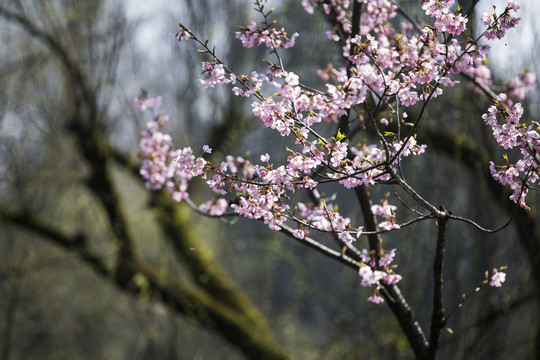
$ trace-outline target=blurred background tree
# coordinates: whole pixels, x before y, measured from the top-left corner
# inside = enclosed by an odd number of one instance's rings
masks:
[[[176,144],[198,146],[211,144],[216,158],[229,153],[244,155],[247,151],[272,153],[281,139],[269,136],[250,115],[250,106],[224,89],[208,92],[198,82],[201,57],[190,44],[180,47],[168,38],[179,19],[203,37],[208,34],[223,60],[240,73],[265,66],[257,60],[261,50],[244,50],[232,34],[255,17],[250,1],[164,1],[149,5],[139,2],[47,0],[43,1],[0,1],[0,34],[2,41],[0,67],[0,294],[0,359],[123,359],[185,359],[284,358],[307,359],[393,359],[413,357],[406,339],[388,308],[367,303],[368,290],[361,288],[357,273],[257,224],[240,219],[232,224],[203,218],[168,200],[164,193],[147,193],[139,176],[137,152],[140,131],[148,119],[134,110],[133,100],[144,86],[151,94],[162,94]],[[450,226],[445,275],[446,298],[450,308],[481,281],[483,271],[503,262],[509,266],[507,284],[499,291],[487,289],[471,298],[449,323],[455,334],[443,336],[441,359],[494,358],[536,358],[540,353],[538,318],[540,278],[540,232],[538,220],[539,193],[531,193],[532,212],[515,211],[505,190],[491,179],[486,164],[498,154],[481,118],[491,100],[463,87],[454,89],[429,108],[426,130],[418,135],[434,152],[408,164],[409,179],[427,198],[493,229],[514,215],[511,225],[496,234],[484,234],[462,223]],[[427,329],[431,313],[431,274],[435,229],[426,224],[385,237],[385,243],[398,247],[397,262],[404,279],[401,286],[421,324]],[[300,32],[296,47],[284,54],[285,67],[313,80],[310,85],[318,86],[315,70],[339,61],[339,49],[321,48],[330,25],[320,16],[306,16],[298,1],[277,1],[275,18],[291,32]],[[402,7],[413,15],[418,11],[405,1]],[[360,216],[357,209],[350,208],[351,219]],[[204,200],[206,190],[201,186],[197,191]],[[538,102],[531,99],[531,109],[538,109]]]

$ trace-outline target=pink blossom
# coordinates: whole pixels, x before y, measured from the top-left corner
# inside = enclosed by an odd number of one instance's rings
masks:
[[[401,282],[402,277],[401,275],[392,273],[393,274],[386,274],[382,280],[382,282],[388,285],[390,285],[397,284],[400,280]]]
[[[225,199],[219,198],[221,199],[212,199],[204,203],[199,206],[199,210],[208,214],[212,216],[219,216],[223,214],[224,214],[228,207],[228,203]]]
[[[191,38],[188,31],[184,30],[181,31],[175,34],[171,34],[171,38],[172,37],[178,42],[180,42]]]
[[[489,285],[493,287],[501,287],[504,282],[505,282],[506,274],[503,272],[502,272],[499,271],[492,275]]]
[[[377,304],[384,302],[384,299],[382,297],[375,294],[374,294],[367,299],[370,302]]]
[[[388,218],[393,217],[397,208],[397,207],[393,205],[389,205],[388,203],[384,203],[383,205],[372,205],[371,210],[372,211],[374,215],[380,216],[384,218]]]
[[[371,261],[371,256],[367,249],[363,249],[361,252],[360,256],[363,263],[365,264],[369,264]]]
[[[359,270],[359,274],[362,278],[362,280],[361,285],[365,287],[377,284],[379,280],[383,279],[386,275],[385,272],[377,270],[372,270],[370,266],[362,266]]]
[[[521,18],[516,18],[510,14],[517,11],[520,7],[515,2],[510,0],[507,6],[502,14],[498,17],[495,13],[492,15],[485,13],[483,15],[482,20],[484,24],[489,26],[487,30],[483,33],[485,37],[490,40],[503,38],[508,30],[516,26],[519,22]]]
[[[391,220],[386,220],[382,222],[378,225],[382,230],[387,231],[398,229],[400,229],[400,227],[393,219]]]
[[[191,147],[187,147],[183,149],[176,152],[176,156],[174,160],[177,165],[177,171],[184,176],[189,177],[189,178],[203,175],[205,169],[206,161],[201,158],[195,158],[192,151]]]
[[[292,233],[293,236],[299,239],[303,239],[308,235],[308,231],[304,229],[294,229]]]
[[[349,244],[357,240],[347,231],[344,231],[340,233],[339,232],[338,236],[340,240],[347,244]]]
[[[317,71],[317,75],[320,76],[318,77],[324,81],[328,81],[330,77],[329,76],[324,70],[318,69]]]
[[[244,47],[249,48],[263,44],[271,48],[275,47],[278,48],[288,48],[294,46],[296,37],[299,35],[295,33],[289,38],[284,29],[278,30],[274,28],[259,28],[256,22],[252,21],[250,25],[246,27],[241,27],[241,31],[236,32],[236,38],[240,39]]]
[[[305,11],[309,14],[313,14],[314,10],[314,9],[309,0],[302,0],[302,2],[301,3]]]
[[[210,62],[202,62],[202,68],[204,77],[199,81],[206,87],[215,87],[215,85],[219,85],[232,82],[231,80],[225,76],[226,72],[223,64],[217,63],[214,61]]]
[[[395,254],[396,249],[395,248],[390,251],[384,254],[379,260],[379,266],[383,267],[387,266],[393,261]]]
[[[405,88],[400,91],[398,95],[399,98],[402,102],[404,106],[409,106],[413,105],[420,100],[417,93],[407,88]]]
[[[524,201],[528,191],[529,184],[533,184],[538,181],[540,170],[540,164],[534,159],[540,146],[540,134],[530,126],[526,127],[519,123],[524,111],[520,103],[514,104],[511,108],[506,105],[507,99],[506,94],[498,94],[496,104],[489,108],[487,113],[482,116],[484,120],[492,129],[494,138],[500,146],[506,149],[516,147],[520,148],[521,158],[512,163],[507,160],[505,165],[497,168],[493,162],[490,163],[490,170],[493,178],[503,185],[509,185],[513,192],[509,199],[519,204],[528,211],[529,209]]]
[[[312,190],[313,189],[318,185],[318,183],[312,179],[308,177],[304,177],[303,180],[303,186],[304,188]]]
[[[161,96],[155,97],[157,98],[151,97],[146,97],[145,94],[134,99],[136,106],[142,111],[144,111],[148,109],[157,108],[161,106],[162,98]]]
[[[439,32],[446,32],[457,36],[465,30],[468,19],[462,15],[452,12],[451,7],[455,1],[449,0],[438,1],[432,0],[426,1],[424,0],[422,8],[425,10],[426,14],[432,16],[435,20],[434,25]]]
[[[161,132],[161,130],[169,117],[162,115],[157,115],[155,120],[148,123],[146,128],[142,133],[142,137],[140,143],[141,154],[145,157],[141,166],[140,173],[145,180],[145,185],[148,189],[155,190],[160,189],[175,176],[175,169],[172,160],[174,153],[172,140],[170,136]]]
[[[326,31],[326,34],[329,40],[336,42],[337,42],[341,39],[340,38],[335,32],[330,31]]]
[[[520,100],[524,99],[527,92],[536,88],[536,74],[527,71],[522,74],[511,79],[509,86],[509,94],[516,97]]]

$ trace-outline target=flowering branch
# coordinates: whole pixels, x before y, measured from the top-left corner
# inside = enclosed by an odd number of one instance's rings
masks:
[[[429,345],[429,357],[435,359],[439,348],[441,332],[445,325],[446,319],[443,295],[443,270],[445,247],[448,219],[449,221],[448,212],[443,208],[439,209],[443,215],[438,218],[437,224],[438,230],[437,243],[434,264],[434,284],[433,305],[430,330],[431,330]]]
[[[520,20],[512,15],[519,7],[511,0],[503,12],[485,15],[483,20],[487,30],[475,39],[462,39],[468,20],[459,9],[452,11],[453,0],[423,0],[421,4],[429,23],[421,26],[406,16],[409,22],[398,32],[390,22],[402,11],[393,1],[353,1],[352,12],[348,11],[351,2],[345,0],[325,1],[319,0],[301,1],[307,12],[312,14],[315,4],[333,24],[333,29],[327,33],[329,40],[341,43],[345,66],[338,68],[329,65],[318,73],[325,82],[325,92],[302,84],[298,75],[285,69],[278,50],[293,47],[298,33],[288,36],[283,27],[279,31],[269,17],[273,10],[265,11],[266,0],[255,0],[256,9],[263,17],[262,27],[254,21],[235,34],[246,48],[264,45],[277,57],[278,65],[266,60],[267,70],[264,74],[253,71],[248,75],[237,75],[220,61],[215,51],[180,24],[181,30],[174,37],[177,41],[194,40],[211,59],[202,63],[202,84],[207,87],[240,83],[231,89],[235,95],[254,98],[252,112],[266,127],[295,143],[282,151],[289,155],[283,164],[274,164],[267,153],[254,162],[246,158],[229,156],[219,164],[208,161],[204,156],[212,151],[206,144],[198,157],[190,147],[174,151],[169,137],[161,132],[168,117],[158,114],[143,133],[141,145],[144,160],[141,172],[150,189],[167,188],[175,201],[186,201],[199,212],[215,217],[230,216],[229,209],[237,215],[262,221],[272,230],[282,232],[328,256],[358,269],[362,285],[375,288],[368,301],[376,303],[386,300],[394,312],[419,358],[436,357],[445,320],[442,277],[447,223],[451,220],[464,221],[482,230],[488,230],[429,202],[406,180],[402,165],[405,157],[422,155],[427,147],[416,142],[416,134],[423,125],[428,104],[432,104],[446,89],[459,83],[451,77],[461,74],[470,79],[485,93],[491,96],[489,70],[483,65],[490,46],[479,44],[480,38],[499,39]],[[436,219],[439,229],[434,264],[434,288],[433,311],[429,346],[420,326],[409,317],[411,310],[395,285],[401,278],[390,265],[396,251],[383,249],[381,234],[426,219]],[[514,104],[501,93],[483,117],[501,148],[520,148],[523,157],[514,164],[506,157],[506,166],[490,165],[492,176],[503,185],[508,184],[514,192],[511,199],[527,210],[525,199],[527,192],[538,180],[540,138],[537,127],[518,123],[523,112],[520,104]],[[418,217],[400,225],[396,219],[397,207],[390,204],[387,196],[375,205],[370,201],[369,188],[379,184],[398,185],[428,214],[413,211]],[[353,190],[363,214],[363,224],[355,224],[340,212],[338,205],[318,197],[317,186],[331,182]],[[216,193],[216,197],[197,207],[189,197],[188,182],[200,178]],[[525,74],[511,83],[510,93],[519,98],[533,86],[534,76]],[[310,232],[331,233],[342,252],[327,247],[310,237]],[[352,138],[368,125],[375,132],[377,144],[370,144]],[[157,108],[159,102],[143,94],[136,101],[139,108]],[[335,123],[334,136],[326,137],[320,129],[322,123]],[[297,199],[299,190],[306,190],[314,201],[305,204]],[[408,122],[407,109],[419,104],[417,119]],[[370,247],[361,250],[352,244],[364,235]],[[490,285],[498,287],[504,280],[504,273],[500,272]],[[392,122],[397,122],[397,132],[390,131]],[[356,110],[359,115],[358,121],[351,116]]]

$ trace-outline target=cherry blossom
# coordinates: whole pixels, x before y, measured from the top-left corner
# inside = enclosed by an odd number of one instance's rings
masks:
[[[519,9],[519,5],[515,1],[509,0],[506,8],[502,14],[498,16],[496,12],[496,7],[494,6],[494,14],[484,13],[482,19],[484,25],[488,26],[488,29],[484,32],[484,36],[489,40],[500,39],[504,37],[509,29],[516,27],[520,20],[520,18],[516,18],[510,13],[515,12]]]
[[[235,77],[227,78],[226,76],[226,72],[223,64],[218,63],[215,61],[208,62],[202,62],[202,68],[204,76],[200,81],[206,87],[215,87],[215,85],[219,85],[227,83],[235,83]]]
[[[514,96],[519,100],[523,100],[527,92],[536,88],[536,75],[530,71],[526,71],[519,76],[513,77],[510,82],[508,91],[509,95]]]
[[[370,302],[377,304],[384,302],[384,299],[382,297],[375,294],[374,294],[367,299]]]
[[[501,287],[502,285],[502,283],[504,283],[506,278],[506,274],[503,272],[497,271],[492,275],[491,280],[489,283],[490,286],[495,287]]]
[[[149,109],[157,108],[161,106],[162,98],[161,96],[155,97],[148,97],[145,95],[143,95],[138,97],[134,100],[137,107],[142,111]]]
[[[228,203],[225,199],[221,198],[217,199],[212,199],[200,205],[199,208],[202,212],[204,212],[212,216],[219,216],[223,214],[224,214],[228,207]]]
[[[190,35],[188,31],[187,30],[183,30],[175,34],[171,34],[171,38],[172,36],[176,41],[180,42],[186,40],[190,38]]]
[[[497,166],[491,161],[489,168],[494,179],[503,185],[509,185],[513,192],[510,198],[514,202],[519,203],[522,208],[529,209],[525,202],[525,198],[531,185],[537,182],[540,176],[540,164],[536,159],[540,146],[540,127],[526,126],[520,123],[523,113],[523,109],[520,103],[515,104],[510,107],[505,104],[509,103],[506,94],[499,94],[495,102],[482,117],[487,125],[491,126],[493,135],[497,143],[504,149],[520,148],[521,157],[514,163],[508,162],[508,157],[506,157],[507,164]]]
[[[263,44],[271,48],[289,48],[295,45],[295,39],[299,33],[295,33],[289,38],[284,29],[278,30],[274,28],[265,28],[263,29],[259,28],[256,22],[252,21],[250,25],[246,27],[241,27],[241,31],[236,32],[236,36],[242,43],[243,47],[249,48]]]
[[[335,67],[331,64],[316,72],[325,83],[320,89],[312,89],[304,84],[301,74],[285,68],[278,53],[294,46],[298,33],[288,35],[285,30],[268,21],[264,9],[265,1],[256,0],[256,9],[264,16],[264,21],[241,27],[236,36],[246,48],[267,46],[277,61],[265,59],[266,71],[236,74],[219,59],[214,50],[183,26],[173,37],[178,41],[196,41],[210,58],[202,63],[202,83],[205,87],[230,86],[235,95],[251,98],[251,113],[267,128],[283,137],[288,145],[282,149],[283,157],[270,157],[267,153],[257,155],[252,159],[229,155],[216,164],[204,158],[213,151],[206,144],[198,154],[190,146],[175,150],[170,136],[162,132],[167,116],[158,114],[146,127],[140,144],[143,161],[141,173],[149,189],[167,189],[175,201],[183,201],[189,198],[188,186],[190,181],[203,181],[217,195],[197,207],[209,216],[236,215],[259,220],[275,231],[285,230],[296,239],[303,240],[319,235],[333,236],[346,254],[349,249],[355,254],[362,286],[376,288],[368,300],[375,303],[384,301],[377,293],[383,286],[397,284],[402,278],[391,264],[396,256],[396,249],[386,250],[380,243],[377,248],[359,250],[355,246],[362,237],[402,228],[396,216],[397,206],[391,204],[389,195],[366,211],[377,217],[376,231],[364,232],[365,224],[358,223],[341,212],[334,195],[324,199],[317,190],[329,182],[350,189],[387,184],[398,184],[434,216],[438,214],[414,190],[407,187],[405,178],[401,175],[402,163],[427,152],[427,146],[417,142],[415,131],[421,120],[408,120],[410,106],[425,107],[444,93],[445,89],[459,84],[456,74],[464,74],[478,84],[477,92],[492,84],[491,73],[485,64],[490,47],[464,35],[468,20],[455,5],[453,0],[422,0],[421,5],[427,19],[424,25],[396,22],[397,6],[390,0],[363,0],[301,1],[306,12],[313,13],[316,6],[335,21],[326,34],[329,40],[340,44],[345,66]],[[520,103],[512,103],[505,94],[499,94],[482,118],[498,144],[504,150],[515,150],[513,162],[506,156],[503,165],[487,164],[494,179],[512,190],[510,199],[527,209],[525,201],[529,189],[540,178],[540,139],[538,124],[526,124],[522,119],[524,111]],[[502,37],[520,21],[513,16],[519,6],[511,0],[501,13],[485,14],[482,19],[487,29],[482,35],[489,40]],[[535,74],[526,72],[510,82],[509,95],[522,100],[524,93],[534,87]],[[376,140],[357,139],[351,129],[339,128],[329,135],[326,124],[342,124],[343,119],[349,119],[357,132],[372,126],[377,134]],[[151,98],[144,95],[135,100],[141,110],[159,108],[162,98]],[[359,28],[353,33],[349,6],[362,3]],[[506,274],[499,271],[492,276],[490,286],[501,286]],[[312,202],[305,202],[299,194],[309,194]],[[372,109],[373,115],[357,109]],[[394,124],[401,130],[391,130]]]

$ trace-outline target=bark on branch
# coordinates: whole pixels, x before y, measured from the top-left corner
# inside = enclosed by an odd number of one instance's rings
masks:
[[[438,233],[435,257],[433,269],[434,275],[434,284],[433,305],[430,331],[431,329],[429,345],[429,359],[436,359],[439,349],[441,332],[446,323],[443,293],[443,271],[447,224],[449,219],[447,211],[441,207],[440,211],[444,214],[438,218]]]
[[[397,285],[384,285],[385,292],[381,292],[385,298],[386,302],[393,312],[409,342],[418,360],[427,359],[429,344],[423,331],[416,319],[412,310],[401,293]],[[372,204],[367,186],[362,185],[354,189],[361,208],[364,220],[365,230],[372,232],[376,232],[378,228],[375,216],[371,209]],[[380,235],[375,233],[368,235],[369,244],[371,249],[376,250],[379,248],[381,241]]]

